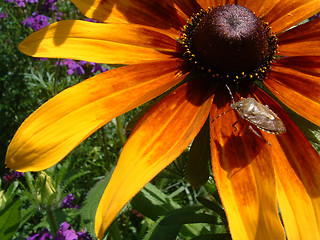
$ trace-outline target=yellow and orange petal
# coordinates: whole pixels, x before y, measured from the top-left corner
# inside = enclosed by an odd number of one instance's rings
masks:
[[[314,20],[296,27],[278,36],[279,51],[279,55],[284,56],[320,56],[320,38],[319,40],[320,32],[320,19]]]
[[[320,107],[320,85],[319,76],[315,75],[308,74],[292,68],[290,68],[288,63],[288,67],[278,66],[273,66],[271,71],[268,75],[264,82],[265,86],[267,86],[275,95],[280,100],[290,108],[305,118],[318,125],[320,125],[320,115],[319,111]],[[308,71],[308,67],[306,66],[305,70]]]
[[[110,0],[106,1],[102,0],[72,0],[73,2],[82,13],[89,18],[108,23],[129,23],[145,25],[168,30],[175,33],[185,24],[185,20],[179,15],[173,5],[171,1],[145,0]]]
[[[269,151],[271,147],[267,144],[265,140],[257,136],[247,128],[246,121],[241,119],[235,111],[231,111],[212,122],[210,126],[211,148],[213,173],[218,190],[227,215],[230,231],[233,239],[249,240],[254,239],[264,240],[275,239],[285,239],[285,235],[278,214],[276,194],[275,174],[271,160],[272,156]],[[215,99],[210,116],[211,121],[220,114],[230,109],[229,105],[224,105],[228,100],[228,93],[223,90]],[[240,121],[234,129],[233,124],[240,118]]]
[[[272,157],[272,161],[275,171],[277,191],[277,197],[281,214],[286,231],[286,235],[289,240],[296,239],[300,240],[311,239],[319,240],[320,238],[320,182],[320,164],[319,155],[296,125],[276,102],[272,98],[262,91],[258,89],[255,93],[255,97],[265,103],[268,103],[269,107],[275,111],[281,119],[286,123],[287,133],[274,137],[267,136],[272,146],[269,150]]]
[[[204,88],[201,81],[194,80],[183,85],[175,90],[168,96],[148,111],[136,125],[122,152],[111,179],[101,199],[97,210],[95,226],[97,238],[102,239],[105,231],[119,212],[130,199],[147,183],[157,174],[173,161],[189,144],[198,133],[206,120],[210,110],[212,102],[212,90],[209,88]]]
[[[20,51],[28,55],[36,57],[65,58],[70,58],[78,60],[83,60],[91,62],[115,64],[131,64],[152,61],[158,61],[172,58],[173,54],[179,51],[177,41],[153,28],[138,25],[120,24],[112,24],[94,23],[76,20],[67,20],[54,23],[32,34],[23,41],[19,46]]]
[[[18,171],[39,171],[50,167],[58,162],[86,138],[100,127],[104,125],[115,117],[124,113],[138,106],[159,95],[175,85],[183,79],[185,75],[181,70],[183,67],[183,62],[178,59],[169,61],[155,62],[119,68],[102,73],[65,90],[44,104],[28,118],[25,121],[18,130],[9,146],[7,153],[6,162],[7,166]]]

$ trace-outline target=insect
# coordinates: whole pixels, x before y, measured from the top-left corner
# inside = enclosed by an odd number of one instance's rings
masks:
[[[219,117],[223,115],[233,109],[233,110],[237,111],[240,116],[247,121],[258,128],[266,132],[274,134],[280,134],[286,132],[286,128],[284,124],[280,118],[266,105],[262,104],[253,98],[252,97],[246,98],[242,98],[238,101],[236,103],[230,89],[227,84],[226,86],[232,99],[232,103],[230,105],[231,109],[223,113],[216,117],[213,121]],[[263,137],[254,130],[252,126],[249,126],[249,129],[258,136],[262,138],[270,145],[272,145],[266,141]],[[240,121],[238,120],[232,125],[235,129],[233,132],[238,129],[234,126]]]

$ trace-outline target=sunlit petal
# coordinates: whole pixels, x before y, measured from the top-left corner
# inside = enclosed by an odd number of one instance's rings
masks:
[[[77,0],[71,0],[83,14],[88,17],[102,22],[123,23],[131,23],[145,25],[163,29],[171,29],[171,31],[176,31],[185,23],[184,19],[178,14],[172,3],[168,1],[150,0]]]
[[[122,152],[116,168],[110,181],[101,199],[97,210],[95,226],[97,236],[102,239],[105,231],[124,205],[147,183],[157,174],[177,157],[188,145],[200,130],[208,116],[210,109],[212,100],[210,96],[210,91],[201,86],[201,81],[194,81],[183,85],[177,89],[155,106],[138,122],[126,144]]]
[[[293,69],[277,66],[273,66],[273,70],[264,81],[264,84],[272,91],[275,96],[290,108],[302,116],[314,123],[320,126],[320,84],[319,77],[303,73],[299,71]]]
[[[71,20],[57,22],[32,34],[23,41],[19,46],[20,51],[28,55],[36,57],[69,58],[101,63],[107,63],[128,64],[144,62],[152,60],[161,60],[168,59],[173,56],[171,54],[178,51],[177,41],[168,36],[146,27],[142,27],[138,25],[120,24],[112,24],[94,23],[83,21]]]
[[[300,240],[311,239],[320,240],[320,228],[319,224],[320,220],[320,157],[303,134],[276,102],[267,95],[261,91],[256,91],[256,97],[269,106],[284,122],[287,129],[286,133],[273,138],[268,139],[272,145],[269,151],[273,157],[272,160],[276,173],[277,195],[280,209],[288,240]]]
[[[168,1],[174,2],[174,5],[178,12],[182,14],[183,18],[188,19],[191,15],[200,11],[201,7],[197,1],[195,0],[174,0],[176,1],[169,0],[165,0]]]
[[[271,161],[272,157],[269,152],[271,147],[262,138],[257,136],[247,128],[244,120],[240,121],[236,126],[236,130],[232,126],[240,117],[233,110],[211,122],[211,148],[213,173],[222,202],[225,208],[232,237],[235,240],[248,240],[257,239],[262,240],[279,239],[285,239],[284,231],[279,218],[277,210],[276,187],[273,167]],[[220,114],[230,109],[228,105],[223,104],[229,100],[222,100],[223,96],[219,96],[219,99],[215,99],[210,116],[211,121]],[[226,92],[224,96],[228,96]],[[219,107],[217,109],[215,103]]]
[[[273,32],[275,33],[279,33],[297,24],[319,12],[320,12],[320,0],[281,0],[271,9],[268,12],[264,17],[265,22],[269,22]]]
[[[155,62],[146,64],[134,65],[116,69],[102,73],[62,92],[44,104],[27,119],[25,121],[18,130],[9,147],[7,153],[6,163],[10,168],[21,171],[36,171],[45,169],[57,163],[82,141],[99,128],[115,117],[126,112],[151,99],[165,91],[181,81],[184,76],[179,69],[183,65],[180,60],[175,60],[163,62]]]

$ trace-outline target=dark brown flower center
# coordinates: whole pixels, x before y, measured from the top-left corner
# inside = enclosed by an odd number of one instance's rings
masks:
[[[219,76],[223,78],[232,78],[236,81],[237,79],[259,77],[268,69],[276,51],[276,37],[269,32],[270,28],[250,10],[240,5],[227,5],[221,6],[198,13],[192,16],[189,23],[184,28],[184,33],[181,42],[186,48],[185,56],[201,69],[209,73],[214,77]]]

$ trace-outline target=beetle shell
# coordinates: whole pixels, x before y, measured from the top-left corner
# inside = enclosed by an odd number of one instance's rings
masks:
[[[285,126],[281,119],[266,105],[264,105],[257,101],[253,98],[249,97],[250,98],[243,98],[238,101],[229,105],[232,109],[236,110],[241,117],[257,127],[262,130],[274,134],[278,134],[286,132]]]

